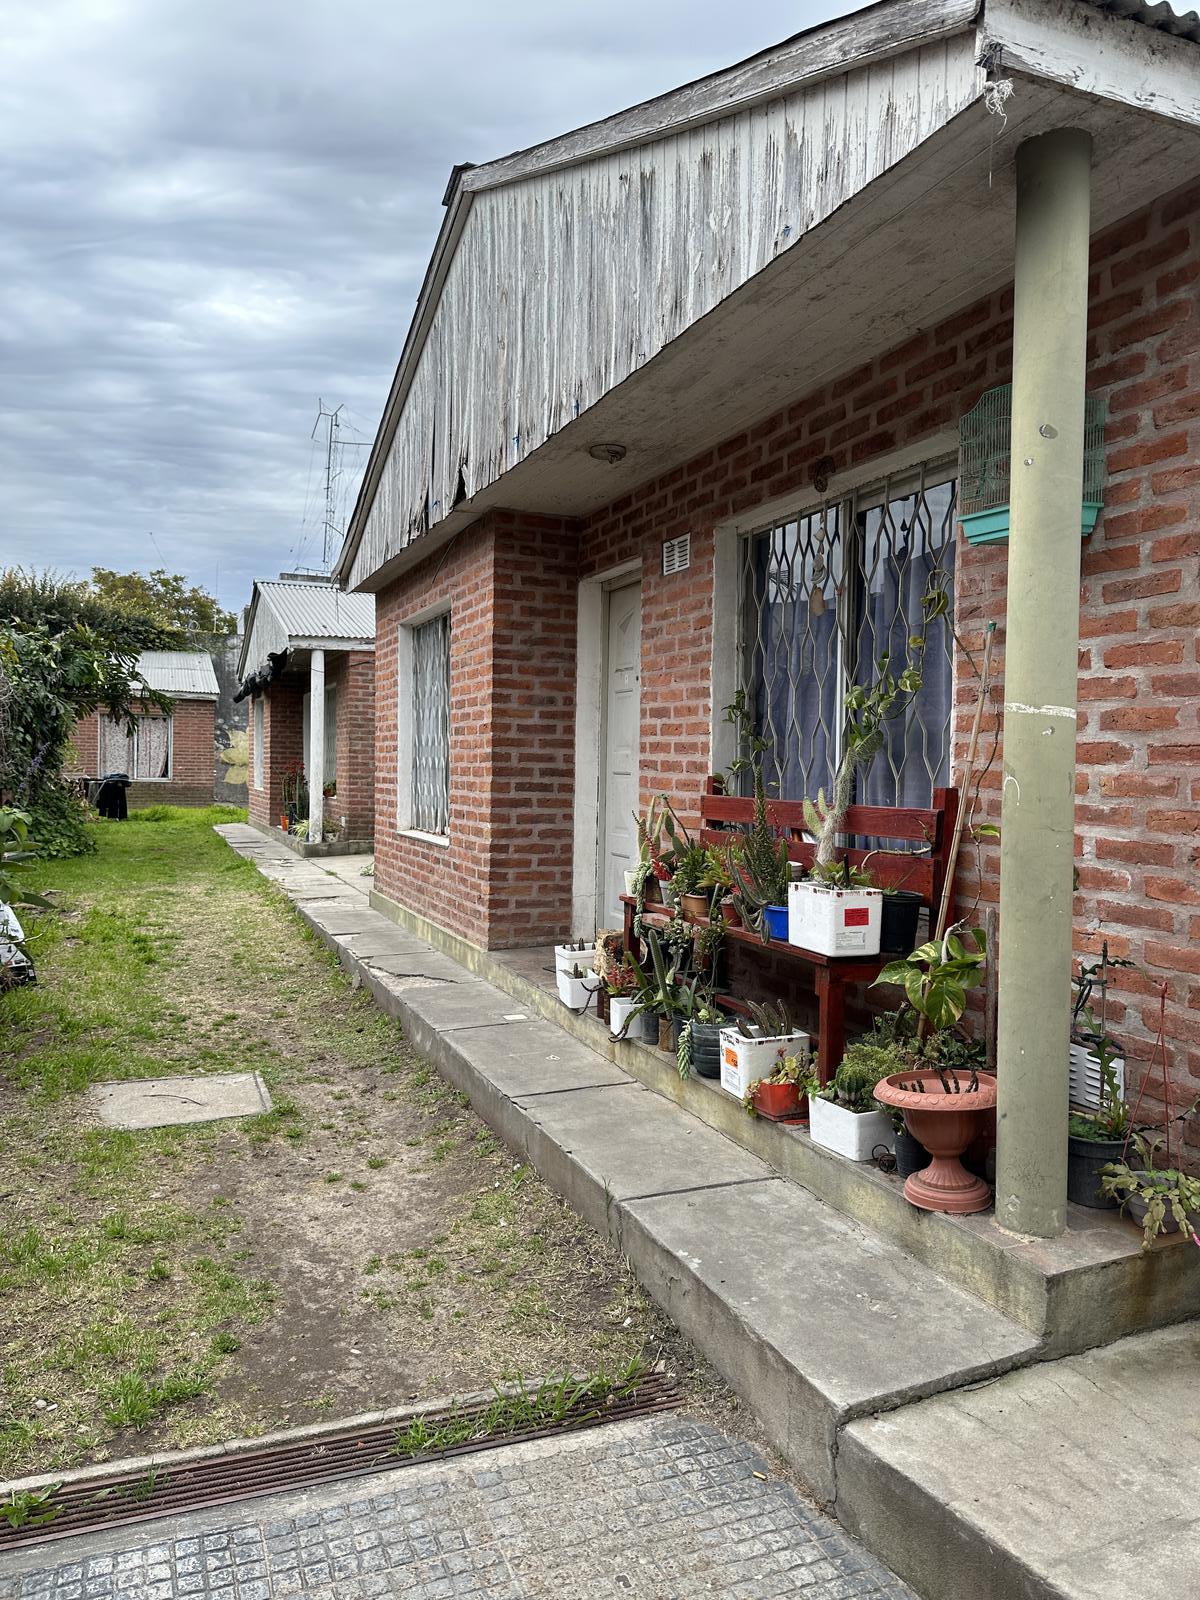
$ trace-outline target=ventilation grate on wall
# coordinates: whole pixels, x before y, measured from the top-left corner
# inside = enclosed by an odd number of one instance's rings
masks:
[[[662,548],[662,576],[670,576],[686,570],[690,567],[690,533],[685,533],[672,539],[665,541]]]

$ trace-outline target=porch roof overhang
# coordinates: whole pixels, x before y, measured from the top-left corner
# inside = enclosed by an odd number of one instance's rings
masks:
[[[1187,30],[1195,19],[1177,19],[1182,38],[1106,12],[1104,0],[989,0],[979,15],[939,8],[943,26],[972,29],[973,50],[991,51],[992,71],[1014,85],[1002,117],[986,109],[983,71],[965,105],[662,347],[525,455],[491,477],[416,535],[383,516],[375,499],[390,445],[386,412],[337,570],[340,580],[361,591],[378,591],[493,508],[583,518],[808,392],[993,291],[1013,277],[1014,155],[1021,141],[1063,125],[1086,128],[1094,139],[1092,231],[1099,231],[1200,171],[1200,53]],[[518,182],[520,162],[584,159],[568,145],[596,132],[585,131],[501,164],[503,182]],[[615,463],[593,459],[590,446],[618,442],[626,453]]]

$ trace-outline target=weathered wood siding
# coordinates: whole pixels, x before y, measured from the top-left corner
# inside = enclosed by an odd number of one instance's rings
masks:
[[[348,583],[353,588],[447,514],[454,504],[498,479],[817,225],[971,103],[981,91],[973,30],[843,74],[709,123],[560,169],[476,188],[365,524]]]

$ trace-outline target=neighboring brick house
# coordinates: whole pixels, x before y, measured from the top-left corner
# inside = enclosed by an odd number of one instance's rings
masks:
[[[209,805],[214,799],[215,711],[219,690],[211,659],[205,651],[148,651],[139,656],[138,671],[150,688],[171,698],[174,708],[167,714],[151,703],[141,704],[131,723],[111,719],[102,711],[90,714],[77,724],[74,736],[74,771],[91,780],[113,773],[126,773],[133,780],[126,794],[130,807],[154,804]]]
[[[302,771],[309,791],[309,838],[303,847],[335,851],[371,850],[374,813],[374,604],[372,597],[344,594],[318,575],[284,575],[278,580],[255,582],[237,671],[242,681],[237,699],[249,701],[248,764],[249,820],[262,828],[278,831],[287,809],[288,784]],[[313,793],[313,753],[318,741],[323,747],[323,786]]]
[[[1009,544],[968,545],[959,522],[959,421],[985,393],[1026,375],[1014,371],[1014,228],[1037,229],[1038,182],[1017,191],[1016,149],[1033,164],[1091,137],[1075,272],[1080,383],[1106,406],[1103,515],[1081,546],[1078,676],[1053,705],[1007,707],[1071,717],[1077,692],[1075,950],[1133,958],[1139,971],[1121,975],[1108,1017],[1134,1061],[1150,1059],[1164,984],[1170,1071],[1184,1104],[1200,1090],[1200,727],[1200,183],[1200,24],[1156,9],[1079,0],[996,0],[931,8],[890,0],[634,110],[520,154],[460,173],[335,575],[377,597],[376,890],[383,900],[487,949],[530,945],[616,923],[620,870],[635,858],[630,813],[662,791],[693,824],[704,779],[734,754],[722,710],[740,686],[750,693],[780,793],[794,799],[828,782],[847,687],[911,632],[931,576],[953,591],[954,627],[934,626],[917,713],[871,772],[866,800],[927,806],[932,787],[956,780],[977,695],[973,674],[988,621],[998,624],[975,821],[1000,820]],[[959,873],[963,910],[998,898],[1000,848],[986,841]],[[1060,435],[1044,420],[1022,468]],[[1047,343],[1059,308],[1043,296]]]

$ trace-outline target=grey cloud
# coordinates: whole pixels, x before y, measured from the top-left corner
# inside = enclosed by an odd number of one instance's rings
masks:
[[[605,10],[527,0],[502,8],[465,0],[418,8],[403,4],[206,0],[44,0],[38,7],[10,8],[0,66],[0,472],[6,493],[0,558],[84,571],[94,562],[124,568],[168,564],[210,585],[218,568],[223,602],[241,605],[254,577],[320,554],[309,436],[318,397],[347,406],[346,419],[367,439],[376,423],[442,213],[439,201],[452,164],[501,156],[720,67],[838,11],[826,0],[736,8],[711,0],[613,1]]]

